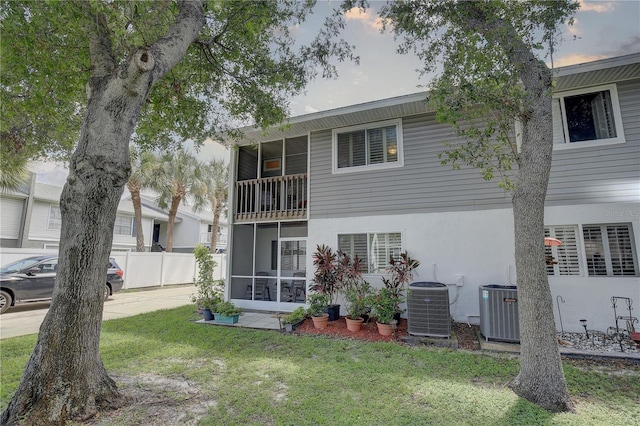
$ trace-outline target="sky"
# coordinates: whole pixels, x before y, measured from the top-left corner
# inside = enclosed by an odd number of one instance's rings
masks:
[[[381,23],[376,13],[385,2],[379,1],[370,1],[371,8],[364,12],[353,10],[347,14],[347,24],[341,37],[357,48],[355,52],[360,58],[359,66],[351,62],[337,63],[339,78],[332,80],[313,80],[304,92],[290,99],[291,117],[418,92],[430,82],[425,78],[421,79],[417,70],[422,66],[414,55],[402,55],[395,53],[398,43],[391,32],[380,33]],[[581,7],[574,17],[574,25],[560,28],[562,42],[557,46],[554,56],[554,66],[558,67],[640,52],[640,0],[606,1],[593,1],[581,0]],[[319,1],[314,14],[304,24],[292,29],[292,34],[301,39],[310,39],[318,29],[326,14],[339,5],[339,1]],[[62,164],[38,162],[31,168],[38,172],[38,181],[60,185],[64,184],[67,173]],[[229,151],[212,141],[205,141],[198,154],[201,161],[208,161],[214,158],[229,158]]]

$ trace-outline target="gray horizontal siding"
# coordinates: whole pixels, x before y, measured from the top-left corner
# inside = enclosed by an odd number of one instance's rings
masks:
[[[640,80],[636,80],[618,83],[617,88],[626,143],[614,145],[594,146],[577,146],[576,148],[554,151],[552,168],[547,196],[547,205],[554,205],[638,201],[640,194]]]
[[[453,170],[448,166],[442,166],[437,155],[445,149],[441,142],[452,139],[450,127],[436,122],[434,114],[424,114],[403,119],[404,167],[391,169],[337,174],[332,175],[331,150],[331,131],[311,133],[310,217],[343,217],[347,216],[483,209],[510,206],[510,196],[498,187],[496,182],[485,182],[476,169]]]
[[[497,187],[497,182],[485,182],[475,169],[454,170],[441,164],[437,154],[446,150],[441,141],[455,141],[449,126],[437,123],[433,114],[422,114],[403,118],[404,167],[391,169],[338,174],[332,175],[332,151],[331,130],[311,132],[310,213],[311,218],[466,210],[511,207],[511,195]],[[635,201],[639,199],[640,153],[640,79],[617,84],[626,143],[618,145],[586,147],[555,151],[547,199],[547,205],[559,205]]]

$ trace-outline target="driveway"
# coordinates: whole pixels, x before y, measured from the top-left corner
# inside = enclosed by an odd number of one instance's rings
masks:
[[[126,317],[148,312],[191,304],[190,295],[197,293],[194,285],[183,285],[149,290],[145,290],[116,293],[105,302],[103,314],[103,320]],[[0,315],[0,339],[37,333],[49,307],[50,302],[40,302],[38,303],[29,303],[10,308],[6,313]]]

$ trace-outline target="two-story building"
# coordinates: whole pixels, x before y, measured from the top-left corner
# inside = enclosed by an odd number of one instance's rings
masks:
[[[0,248],[24,248],[55,249],[59,247],[61,223],[61,216],[59,204],[63,186],[37,182],[36,174],[31,174],[29,181],[16,190],[8,190],[0,193]],[[133,204],[129,198],[119,202],[115,224],[112,249],[116,251],[136,251],[136,235]],[[151,237],[153,231],[167,226],[168,217],[165,213],[142,206],[142,224],[145,235],[145,244],[150,249],[153,241]]]
[[[514,254],[514,228],[510,193],[481,178],[477,169],[454,170],[442,164],[437,154],[445,150],[442,141],[456,142],[451,127],[438,122],[424,92],[290,118],[287,127],[264,131],[245,127],[245,139],[233,153],[230,205],[230,237],[226,297],[244,308],[289,311],[303,304],[313,275],[311,253],[321,243],[367,260],[365,279],[378,288],[388,259],[406,250],[411,257],[421,262],[415,281],[439,281],[449,286],[452,315],[456,321],[479,323],[479,287],[488,284],[517,285]],[[636,316],[640,316],[640,267],[638,260],[640,225],[640,53],[558,69],[553,103],[554,154],[545,212],[547,235],[564,241],[561,246],[548,249],[558,262],[547,269],[554,301],[559,297],[564,330],[581,331],[580,319],[588,319],[589,328],[604,330],[614,324],[611,296],[632,297]]]

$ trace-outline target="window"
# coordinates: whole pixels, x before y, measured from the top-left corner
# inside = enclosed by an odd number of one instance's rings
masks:
[[[50,205],[47,229],[50,230],[61,230],[61,214],[59,206]]]
[[[560,115],[562,122],[562,135],[556,129],[556,137],[562,143],[572,144],[591,141],[612,142],[624,142],[621,118],[616,87],[615,85],[608,85],[586,91],[574,91],[565,93],[554,100],[554,112]]]
[[[134,236],[133,217],[117,215],[114,226],[114,234],[121,235]]]
[[[577,275],[581,274],[578,250],[578,230],[576,225],[568,225],[564,226],[554,226],[545,228],[545,237],[550,237],[555,238],[563,242],[561,246],[545,247],[546,256],[552,256],[556,263],[551,265],[547,264],[547,274],[556,276]]]
[[[348,254],[352,257],[357,256],[365,261],[365,273],[381,273],[389,263],[390,258],[399,259],[402,248],[401,233],[362,233],[360,234],[344,234],[338,235],[338,249]]]
[[[402,136],[400,120],[389,121],[376,123],[366,126],[357,126],[333,130],[334,172],[342,172],[373,168],[399,167],[403,165],[402,152]]]
[[[590,276],[638,276],[637,256],[635,249],[631,224],[583,225],[583,235],[585,247],[587,273]]]

